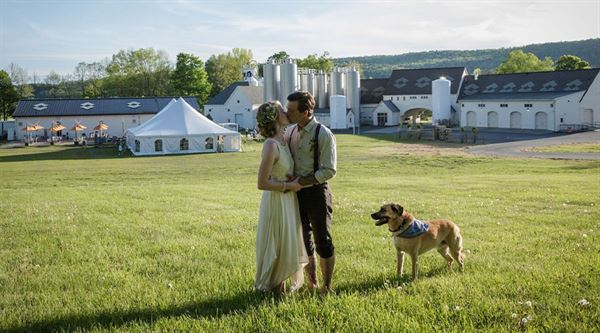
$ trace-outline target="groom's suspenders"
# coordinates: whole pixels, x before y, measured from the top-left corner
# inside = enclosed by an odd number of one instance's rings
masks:
[[[321,123],[318,123],[315,133],[314,142],[315,142],[314,149],[314,155],[313,172],[316,173],[319,168],[319,150],[318,139],[321,127]],[[292,132],[289,137],[288,142],[288,146],[291,147],[291,139],[294,133],[298,126],[296,125],[292,130]]]

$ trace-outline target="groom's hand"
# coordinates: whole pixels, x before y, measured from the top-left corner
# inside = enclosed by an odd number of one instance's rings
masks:
[[[313,176],[315,175],[307,175],[309,176],[304,176],[300,177],[298,181],[300,185],[305,186],[316,184],[318,183],[318,180]]]

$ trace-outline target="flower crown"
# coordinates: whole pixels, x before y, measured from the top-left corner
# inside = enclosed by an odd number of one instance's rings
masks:
[[[264,108],[264,112],[259,113],[257,116],[257,121],[259,125],[264,126],[268,125],[277,119],[277,113],[278,109],[275,105],[269,104]]]

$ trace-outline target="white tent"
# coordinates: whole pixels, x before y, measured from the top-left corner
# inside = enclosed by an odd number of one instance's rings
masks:
[[[153,117],[139,126],[127,130],[126,136],[128,147],[134,155],[153,155],[222,152],[241,151],[241,135],[237,132],[226,129],[216,124],[189,105],[183,98],[171,100],[162,110]]]

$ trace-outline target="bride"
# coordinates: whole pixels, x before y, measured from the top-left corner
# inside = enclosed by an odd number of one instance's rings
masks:
[[[255,288],[262,291],[273,291],[279,294],[285,292],[285,280],[290,279],[290,286],[288,290],[292,293],[304,284],[303,268],[308,262],[306,251],[303,243],[300,218],[297,199],[295,193],[302,188],[297,179],[289,181],[287,176],[293,174],[293,161],[290,151],[283,138],[283,131],[289,123],[286,113],[279,102],[271,102],[260,105],[257,112],[257,121],[260,134],[266,138],[263,146],[258,176],[258,189],[263,190],[259,213],[259,218],[256,245],[256,271]]]

